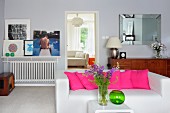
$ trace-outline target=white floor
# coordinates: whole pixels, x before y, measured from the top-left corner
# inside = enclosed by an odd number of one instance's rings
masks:
[[[53,86],[16,86],[12,92],[7,96],[0,96],[0,113],[55,113],[55,87]]]

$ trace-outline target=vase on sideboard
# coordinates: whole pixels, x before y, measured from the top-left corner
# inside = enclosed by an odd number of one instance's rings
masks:
[[[162,58],[161,51],[155,51],[156,53],[155,54],[155,58]]]

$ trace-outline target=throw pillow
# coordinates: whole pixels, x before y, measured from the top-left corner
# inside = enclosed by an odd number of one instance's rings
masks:
[[[148,89],[149,91],[150,88],[148,78],[148,69],[144,70],[131,70],[131,77],[133,88]]]
[[[69,84],[71,89],[72,90],[85,89],[81,82],[80,81],[76,74],[76,72],[64,72],[64,74],[66,74],[69,80]]]
[[[80,56],[78,57],[83,58],[85,57],[85,53],[80,53]]]
[[[93,76],[89,76],[83,75],[85,73],[80,73],[76,72],[76,74],[79,78],[84,87],[88,90],[91,90],[99,88],[98,87],[95,83],[91,82],[95,79],[94,78]]]
[[[120,72],[120,87],[123,89],[128,89],[133,88],[132,82],[131,79],[131,71],[126,71],[124,72]]]
[[[120,84],[120,71],[118,70],[113,73],[112,74],[110,81],[110,83],[108,87],[108,89],[116,89],[120,90],[121,89]]]
[[[84,58],[85,54],[82,52],[76,52],[75,57],[78,58]]]

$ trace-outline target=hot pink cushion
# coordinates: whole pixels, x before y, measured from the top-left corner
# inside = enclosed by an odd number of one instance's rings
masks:
[[[131,71],[126,71],[124,72],[120,72],[120,85],[121,89],[128,89],[133,88],[132,82],[131,79]]]
[[[76,74],[76,72],[64,72],[67,76],[69,80],[69,84],[71,89],[72,90],[85,89],[81,82],[80,81]]]
[[[121,89],[120,86],[120,71],[118,70],[119,71],[115,71],[112,75],[110,81],[110,85],[109,83],[108,89],[116,89],[120,90]]]
[[[93,76],[88,76],[83,74],[85,73],[80,73],[76,72],[76,74],[79,78],[84,87],[88,90],[91,90],[99,88],[98,87],[95,83],[91,82],[95,79],[94,78]]]
[[[150,89],[148,78],[148,69],[144,70],[131,70],[131,77],[133,88],[149,89]]]

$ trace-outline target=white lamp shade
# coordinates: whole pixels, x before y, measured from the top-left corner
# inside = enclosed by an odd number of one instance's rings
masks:
[[[106,48],[122,48],[121,42],[120,41],[118,37],[110,37],[108,40],[107,45],[106,43]]]

